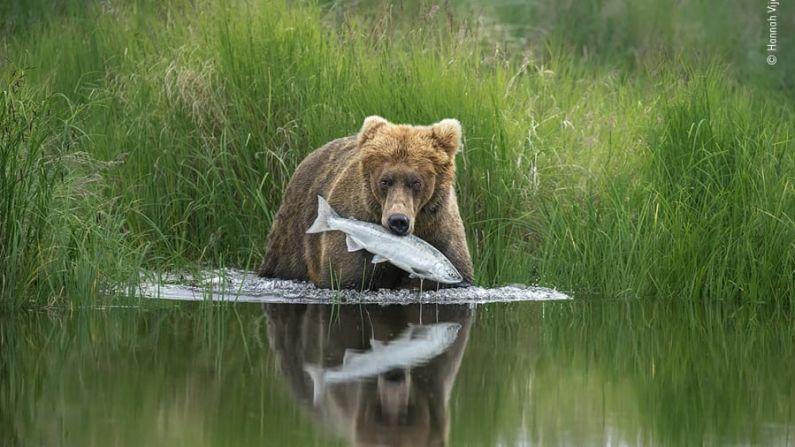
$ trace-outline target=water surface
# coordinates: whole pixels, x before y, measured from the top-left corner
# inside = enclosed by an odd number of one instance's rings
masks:
[[[209,300],[222,302],[328,304],[366,304],[370,303],[393,304],[423,303],[430,304],[479,304],[503,302],[564,300],[571,298],[567,294],[547,287],[515,284],[495,288],[471,287],[460,288],[456,287],[422,291],[405,289],[356,290],[340,289],[335,290],[318,288],[309,282],[257,277],[255,272],[231,269],[201,271],[195,274],[183,273],[145,277],[138,291],[140,295],[149,298],[190,301]]]
[[[0,445],[134,446],[359,445],[713,445],[795,445],[794,330],[787,317],[730,306],[596,300],[457,305],[348,305],[175,302],[151,300],[141,308],[120,305],[62,313],[26,313],[0,319],[2,354],[0,401]],[[346,349],[370,350],[371,338],[389,341],[411,324],[427,324],[452,321],[462,326],[453,344],[442,354],[419,366],[329,388],[321,403],[312,402],[312,382],[303,371],[306,362],[339,367]]]

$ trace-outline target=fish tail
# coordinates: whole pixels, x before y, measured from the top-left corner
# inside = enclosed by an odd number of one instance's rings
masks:
[[[326,384],[324,377],[322,368],[314,365],[305,365],[304,370],[310,377],[313,383],[313,406],[319,404],[322,399],[325,392]]]
[[[338,217],[338,215],[322,196],[318,195],[318,211],[316,219],[306,232],[307,233],[318,233],[328,231],[332,229],[328,223],[329,218]]]

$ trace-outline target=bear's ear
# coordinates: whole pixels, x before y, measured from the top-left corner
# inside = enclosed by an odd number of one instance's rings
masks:
[[[432,135],[438,147],[445,151],[450,157],[454,156],[459,148],[461,140],[462,131],[460,122],[455,119],[445,119],[431,126]]]
[[[357,141],[359,146],[362,146],[364,144],[374,136],[379,128],[388,123],[386,119],[376,115],[372,115],[367,117],[364,121],[363,125],[358,135]]]

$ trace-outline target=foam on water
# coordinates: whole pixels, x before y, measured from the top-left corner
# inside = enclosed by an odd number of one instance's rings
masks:
[[[254,272],[231,269],[204,271],[197,277],[191,275],[171,274],[162,276],[156,281],[146,281],[141,286],[141,295],[147,298],[194,301],[206,300],[232,302],[328,304],[335,303],[357,304],[361,303],[392,304],[425,303],[448,304],[475,304],[499,302],[558,300],[571,299],[568,295],[556,290],[542,287],[519,285],[511,285],[495,288],[484,288],[478,287],[442,289],[437,291],[397,290],[380,289],[376,291],[332,290],[316,288],[312,283],[258,277]]]

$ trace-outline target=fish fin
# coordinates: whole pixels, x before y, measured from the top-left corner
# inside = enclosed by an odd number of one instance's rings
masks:
[[[388,261],[388,260],[386,257],[376,254],[373,257],[371,263],[376,264]]]
[[[412,268],[414,276],[416,277],[425,278],[431,277],[431,273],[428,271],[420,269],[414,268]]]
[[[414,330],[414,329],[419,326],[412,323],[408,323],[408,326],[394,339],[397,340],[407,340],[412,338],[412,334]]]
[[[408,336],[409,339],[423,338],[427,336],[429,326],[425,325],[418,325],[410,324],[411,331]]]
[[[329,218],[335,217],[339,217],[326,200],[322,196],[318,195],[318,211],[316,219],[306,232],[307,233],[318,233],[333,230],[328,224]]]
[[[358,357],[362,355],[362,352],[352,349],[346,349],[343,356],[343,361],[342,363],[343,367],[347,366],[350,362],[355,360]]]
[[[346,236],[346,243],[348,252],[352,252],[364,249],[364,247],[358,242],[349,235]]]
[[[325,392],[326,385],[322,368],[316,365],[306,364],[304,367],[304,371],[309,375],[313,383],[313,405],[317,406],[321,401]]]

